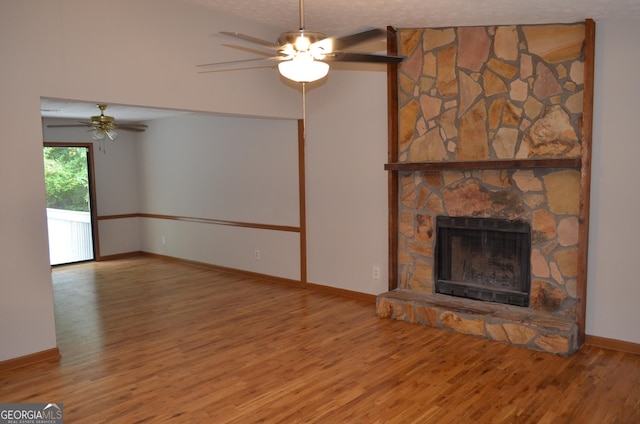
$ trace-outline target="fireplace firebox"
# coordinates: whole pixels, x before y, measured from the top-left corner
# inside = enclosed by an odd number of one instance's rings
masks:
[[[480,300],[520,306],[529,306],[530,274],[531,230],[528,222],[488,218],[438,216],[436,220],[435,278],[435,289],[437,293]]]

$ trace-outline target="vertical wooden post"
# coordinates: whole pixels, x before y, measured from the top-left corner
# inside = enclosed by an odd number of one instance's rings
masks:
[[[398,287],[398,268],[397,263],[398,241],[398,172],[392,171],[388,171],[388,207],[389,211],[388,215],[388,237],[389,243],[388,252],[389,256],[388,263],[388,268],[389,278],[388,287],[390,291]],[[398,64],[390,64],[387,66],[388,120],[388,163],[392,163],[398,160]],[[387,29],[387,52],[391,55],[397,55],[398,51],[397,30],[390,26]]]
[[[299,195],[299,222],[300,230],[299,234],[300,240],[300,281],[303,285],[307,283],[307,267],[306,234],[306,194],[305,159],[305,124],[304,119],[298,120],[298,165]]]
[[[586,19],[585,25],[584,82],[583,101],[581,163],[580,199],[579,220],[580,224],[578,237],[577,292],[578,302],[576,312],[576,322],[579,330],[578,341],[580,347],[585,341],[585,329],[587,282],[589,226],[591,178],[591,163],[592,141],[594,83],[595,41],[595,22],[591,19]]]

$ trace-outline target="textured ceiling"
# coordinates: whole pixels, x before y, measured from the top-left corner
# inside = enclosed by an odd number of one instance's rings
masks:
[[[344,35],[370,27],[422,28],[429,27],[510,24],[561,23],[581,21],[591,17],[595,21],[622,18],[640,18],[640,0],[434,0],[306,0],[304,3],[305,29],[323,32],[328,35]],[[299,0],[181,0],[217,10],[225,11],[244,18],[276,27],[283,31],[299,29]]]
[[[306,0],[304,4],[305,29],[322,32],[330,36],[342,36],[373,27],[384,28],[390,25],[397,28],[411,28],[511,24],[532,24],[578,22],[592,17],[596,22],[617,19],[640,19],[640,0],[431,0]],[[177,0],[232,14],[253,21],[272,26],[280,31],[297,30],[300,25],[299,0]],[[42,99],[42,117],[86,119],[98,112],[95,104],[49,99]],[[114,116],[121,122],[135,122],[161,118],[183,113],[163,110],[110,105],[107,113]],[[220,28],[220,30],[234,31],[234,28]]]

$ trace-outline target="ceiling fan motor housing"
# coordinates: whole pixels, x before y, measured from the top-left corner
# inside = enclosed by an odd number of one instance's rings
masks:
[[[115,121],[114,117],[110,116],[104,116],[104,112],[107,106],[105,105],[99,104],[96,106],[100,109],[101,113],[99,116],[91,116],[91,123],[96,127],[105,131],[115,128]]]
[[[296,31],[289,31],[282,34],[278,37],[277,41],[280,46],[292,45],[298,52],[300,47],[306,50],[312,44],[327,38],[325,34],[318,32],[302,30]],[[306,49],[301,46],[302,43],[306,44]],[[309,42],[304,41],[303,40],[301,44],[301,39],[305,39]]]

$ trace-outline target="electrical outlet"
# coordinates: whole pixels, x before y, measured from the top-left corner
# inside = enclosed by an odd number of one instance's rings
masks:
[[[255,249],[254,252],[254,257],[256,260],[260,260],[261,258],[261,253],[259,249]]]
[[[375,279],[380,279],[381,277],[381,271],[379,266],[375,265],[374,264],[372,271],[372,277]]]

